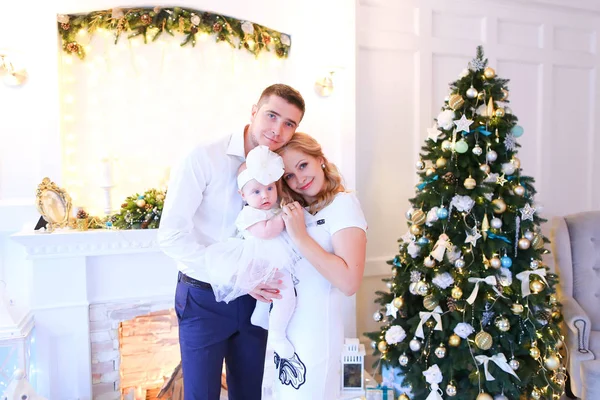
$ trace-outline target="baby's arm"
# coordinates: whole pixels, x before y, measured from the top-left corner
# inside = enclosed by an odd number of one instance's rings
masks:
[[[246,229],[254,236],[263,239],[271,239],[276,237],[283,231],[285,227],[281,214],[279,214],[268,220],[257,222]]]

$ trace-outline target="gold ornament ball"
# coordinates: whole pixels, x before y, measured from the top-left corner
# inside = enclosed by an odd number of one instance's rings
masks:
[[[475,188],[476,186],[476,180],[470,176],[468,177],[470,178],[465,179],[464,183],[464,187],[469,190],[471,190]]]
[[[443,142],[442,140],[441,146],[442,150],[447,151],[451,151],[452,149],[452,143],[448,140],[444,140]]]
[[[417,287],[417,293],[422,296],[426,296],[428,294],[429,290],[429,285],[425,282],[424,281],[420,281]]]
[[[558,299],[556,294],[551,294],[549,297],[549,304],[552,305],[556,304],[558,303]]]
[[[492,396],[487,393],[483,392],[477,396],[476,400],[493,400]]]
[[[441,157],[436,160],[436,165],[438,168],[442,168],[442,167],[446,166],[447,162],[447,160],[443,157]]]
[[[490,166],[487,164],[481,164],[479,167],[480,170],[486,174],[489,174],[490,172]]]
[[[485,92],[483,91],[482,91],[478,93],[477,96],[478,100],[483,100],[485,96]]]
[[[420,235],[422,231],[421,227],[418,225],[413,224],[412,226],[411,224],[410,231],[411,233],[416,236]]]
[[[435,169],[430,167],[431,168],[427,168],[426,172],[426,176],[429,176],[433,174],[434,172],[435,174]]]
[[[535,359],[539,358],[540,356],[540,351],[535,345],[531,347],[529,353],[530,351],[530,356]]]
[[[509,321],[507,318],[503,317],[499,317],[494,321],[495,325],[501,332],[505,332],[509,331],[511,326]]]
[[[490,67],[486,67],[484,70],[484,77],[487,79],[493,79],[496,75],[495,71],[494,69]]]
[[[544,242],[541,236],[539,235],[535,235],[531,242],[534,249],[539,250],[544,247]]]
[[[499,269],[501,266],[501,259],[496,256],[495,256],[490,259],[490,266],[495,269]]]
[[[434,310],[439,304],[438,302],[433,295],[426,295],[423,300],[423,304],[425,308],[426,309],[430,311]]]
[[[537,294],[538,293],[544,290],[545,285],[544,284],[542,281],[535,280],[531,280],[529,285],[532,292]]]
[[[504,100],[508,99],[509,95],[509,91],[508,90],[503,88],[502,90],[501,88],[502,95],[501,100]]]
[[[451,293],[452,298],[457,299],[457,300],[461,298],[463,294],[463,291],[458,287],[456,286],[452,288]]]
[[[504,117],[505,113],[505,111],[504,109],[499,107],[495,111],[495,116],[499,118]]]
[[[520,159],[516,157],[513,157],[511,161],[511,162],[514,166],[514,167],[518,169],[521,166]]]
[[[560,366],[560,362],[559,358],[555,355],[554,354],[545,358],[544,363],[544,364],[548,369],[553,371],[557,370]]]
[[[523,305],[518,303],[514,303],[511,307],[512,312],[517,315],[522,313],[524,310],[524,309]]]
[[[493,341],[492,336],[488,333],[484,331],[480,331],[476,336],[475,339],[475,343],[479,348],[483,350],[487,350],[491,348]]]
[[[534,388],[531,393],[531,397],[532,399],[537,400],[541,399],[541,395],[540,391],[536,388]]]
[[[422,225],[426,220],[426,214],[420,209],[414,211],[411,217],[411,221],[415,224],[418,225]]]
[[[518,196],[523,197],[525,193],[525,189],[523,186],[519,185],[518,185],[513,188],[513,192]]]
[[[393,301],[394,308],[395,307],[399,309],[403,307],[404,301],[402,297],[396,297]]]
[[[448,384],[446,388],[446,394],[451,397],[454,397],[457,393],[457,387],[452,384]]]
[[[498,199],[494,199],[492,202],[493,210],[495,214],[501,214],[505,212],[507,207],[507,206],[503,199],[499,198]]]
[[[384,341],[380,341],[377,345],[378,350],[382,353],[388,352],[387,351],[387,347],[388,349],[387,343]]]
[[[523,237],[524,238],[519,239],[518,244],[518,248],[523,250],[527,250],[531,245],[531,243],[528,239]]]
[[[398,400],[410,400],[410,398],[405,394],[401,394],[398,398]]]
[[[461,95],[457,94],[454,94],[449,97],[449,101],[448,103],[451,108],[456,111],[457,110],[461,108],[464,104],[464,100]]]
[[[141,208],[145,206],[146,204],[146,203],[144,199],[140,199],[136,201],[136,205]]]
[[[457,347],[459,346],[461,342],[461,338],[457,335],[455,334],[453,334],[449,337],[448,344],[453,347]]]

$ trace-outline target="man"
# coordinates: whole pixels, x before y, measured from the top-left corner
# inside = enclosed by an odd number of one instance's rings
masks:
[[[220,398],[220,381],[223,358],[226,362],[229,400],[260,400],[261,396],[267,334],[265,330],[251,324],[250,319],[257,300],[267,302],[279,297],[280,280],[257,286],[249,295],[238,298],[227,304],[216,302],[210,284],[210,269],[219,265],[206,265],[204,259],[214,243],[225,240],[235,234],[235,220],[243,205],[242,200],[237,191],[236,173],[248,152],[258,145],[265,145],[274,151],[286,144],[295,132],[304,114],[305,104],[301,94],[287,85],[276,84],[264,89],[257,104],[252,107],[251,122],[242,131],[194,149],[172,172],[158,234],[158,241],[163,251],[175,260],[180,271],[175,297],[175,308],[179,321],[179,337],[181,350],[185,400],[215,400]]]

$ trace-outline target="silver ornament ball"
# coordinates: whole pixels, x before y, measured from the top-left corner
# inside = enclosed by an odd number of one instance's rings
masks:
[[[425,162],[423,160],[419,160],[416,164],[416,169],[420,171],[424,169],[425,167]]]
[[[410,208],[406,211],[405,216],[407,220],[411,220],[412,219],[412,215],[415,210],[414,208]]]
[[[513,192],[518,196],[523,197],[525,194],[525,189],[523,186],[519,185],[518,185],[513,188]]]
[[[492,228],[496,229],[500,229],[502,226],[502,221],[500,218],[494,217],[493,219],[492,217],[491,224],[490,222]]]
[[[453,384],[448,384],[446,388],[446,394],[451,397],[456,396],[457,392],[457,390],[456,386],[452,385]]]
[[[393,283],[391,282],[387,282],[386,285],[388,289],[392,289]]]
[[[524,235],[525,238],[531,241],[531,239],[532,241],[535,235],[533,232],[528,230],[528,231],[525,232]]]
[[[468,90],[467,88],[466,94],[467,98],[473,99],[477,97],[478,93],[478,92],[475,88],[471,86]]]
[[[475,145],[473,149],[472,150],[473,154],[477,155],[475,156],[479,156],[483,153],[483,149],[478,145]]]
[[[511,359],[509,362],[509,365],[513,370],[517,371],[520,365],[519,361],[515,359]]]
[[[373,316],[374,321],[379,322],[383,319],[383,316],[381,312],[378,311],[374,313]]]
[[[466,263],[465,264],[465,260],[461,258],[460,258],[455,261],[454,266],[457,268],[464,268]]]
[[[538,269],[539,265],[539,261],[537,260],[532,260],[530,263],[530,268],[536,270],[534,269]]]
[[[494,397],[494,400],[510,400],[503,394],[499,394]]]
[[[486,159],[491,162],[493,162],[497,160],[498,156],[495,150],[489,150],[486,155]]]
[[[452,143],[448,140],[444,140],[441,144],[441,146],[442,150],[446,151],[450,151],[452,148]]]
[[[409,361],[409,357],[405,354],[403,354],[399,356],[399,364],[402,366],[407,366]]]
[[[412,351],[416,352],[420,350],[421,348],[421,343],[418,339],[414,338],[409,342],[409,346]]]
[[[437,347],[434,352],[437,357],[440,358],[440,359],[445,357],[446,355],[446,348],[442,346],[438,347]]]
[[[522,250],[526,250],[530,247],[531,243],[527,238],[522,238],[518,240],[518,248]]]

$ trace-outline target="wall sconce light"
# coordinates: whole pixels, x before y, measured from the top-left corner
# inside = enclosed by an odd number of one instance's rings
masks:
[[[15,67],[15,63],[5,52],[0,52],[0,74],[3,78],[4,83],[9,86],[19,86],[23,84],[27,81],[28,76],[26,70],[23,68],[19,68]]]
[[[334,72],[330,71],[328,74],[323,77],[317,79],[315,83],[315,90],[318,95],[322,97],[328,97],[332,94],[334,87],[333,80],[333,76]]]

